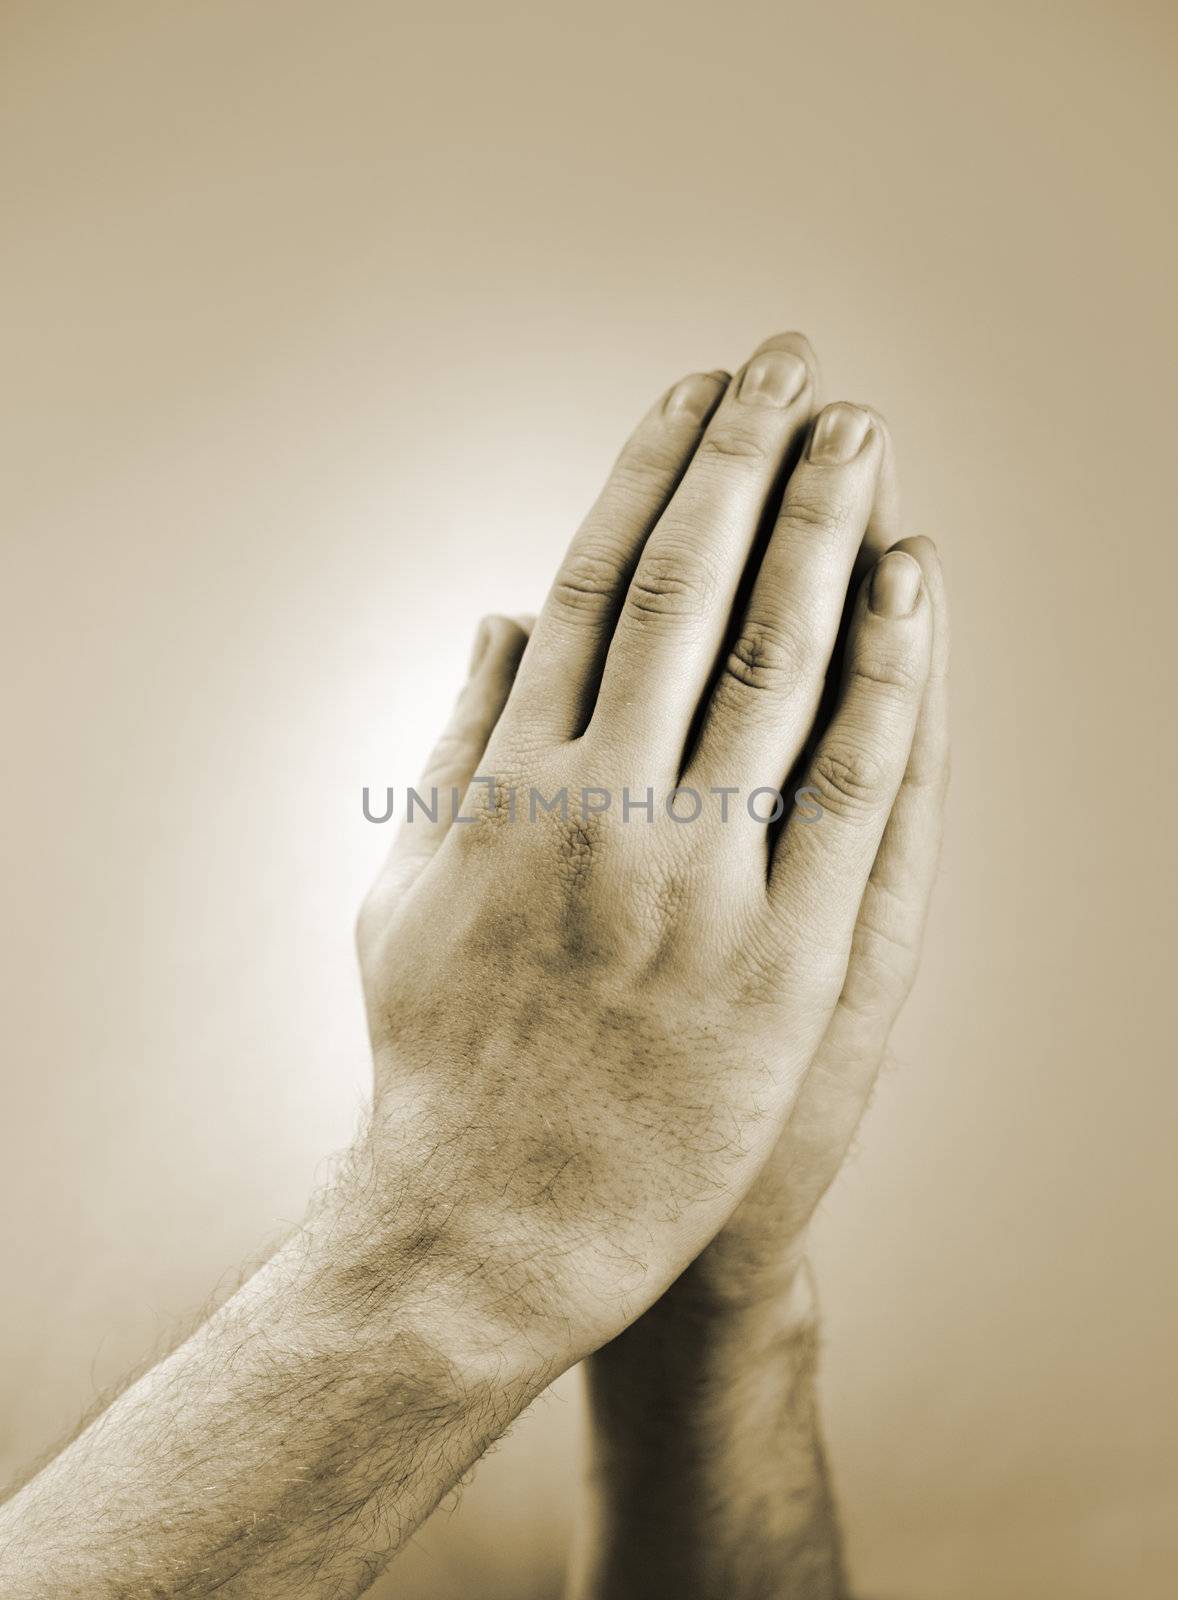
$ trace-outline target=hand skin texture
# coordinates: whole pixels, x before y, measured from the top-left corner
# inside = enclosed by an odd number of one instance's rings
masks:
[[[932,653],[931,551],[893,551],[876,562],[852,605],[834,710],[810,737],[889,448],[881,423],[862,408],[828,407],[805,439],[816,379],[807,343],[789,334],[768,342],[735,377],[699,374],[675,386],[641,423],[567,555],[498,713],[479,770],[521,790],[779,788],[793,772],[818,794],[822,817],[764,828],[735,807],[726,825],[714,807],[688,826],[663,812],[625,827],[614,814],[512,820],[479,784],[465,801],[469,825],[409,824],[360,915],[358,937],[375,1066],[372,1121],[297,1235],[188,1341],[126,1392],[0,1510],[0,1568],[5,1596],[357,1595],[490,1441],[562,1370],[620,1334],[669,1289],[720,1315],[749,1263],[773,1260],[762,1226],[793,1227],[798,1203],[772,1178],[783,1128],[809,1162],[822,1139],[793,1120],[816,1060],[837,1077],[846,1067],[852,1034],[839,1020],[860,916],[892,915],[868,884],[911,756]],[[476,727],[509,679],[521,633],[477,669],[423,785],[465,782]],[[695,1278],[682,1279],[764,1172],[769,1186]]]

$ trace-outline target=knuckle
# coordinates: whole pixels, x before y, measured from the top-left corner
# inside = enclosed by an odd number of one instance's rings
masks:
[[[909,894],[891,888],[874,878],[865,893],[856,927],[854,947],[856,955],[861,953],[881,967],[886,964],[896,977],[905,977],[918,956],[922,918],[919,911],[919,902]]]
[[[843,508],[832,498],[810,493],[793,491],[783,506],[778,525],[779,530],[789,533],[831,535],[837,535],[845,525],[846,514]]]
[[[808,782],[818,791],[818,802],[824,810],[836,816],[851,819],[874,810],[886,785],[887,770],[884,762],[870,750],[858,744],[844,743],[837,745],[829,745],[816,752]]]
[[[848,972],[838,998],[841,1007],[868,1021],[875,1021],[897,1009],[903,999],[907,986],[900,982],[887,958],[881,956],[876,947],[856,944],[852,966]]]
[[[802,639],[797,630],[784,624],[760,622],[749,619],[731,647],[725,666],[725,677],[743,687],[757,691],[789,692],[797,682],[812,654],[809,642]]]
[[[852,947],[852,956],[840,1001],[857,1013],[876,1016],[897,1010],[912,986],[919,952],[919,942],[883,909],[868,910],[869,903],[879,900],[869,890],[856,929]]]
[[[923,675],[918,664],[911,656],[897,652],[875,651],[856,658],[852,666],[852,676],[860,684],[875,690],[889,691],[904,699],[910,699],[923,688]]]
[[[615,555],[600,549],[585,549],[569,555],[560,568],[553,585],[552,600],[557,610],[579,616],[584,614],[597,615],[611,604],[620,582],[620,563]]]
[[[661,490],[667,477],[682,468],[684,449],[661,432],[653,432],[632,440],[619,456],[611,476],[611,491],[620,491],[622,495],[646,500],[653,490]]]
[[[728,420],[722,425],[714,427],[705,434],[697,450],[696,459],[727,466],[744,463],[756,465],[765,461],[770,454],[770,447],[766,439],[752,428]]]
[[[626,599],[627,609],[639,618],[646,619],[698,617],[708,608],[715,595],[717,582],[715,574],[697,552],[679,555],[668,551],[646,553],[634,574]]]

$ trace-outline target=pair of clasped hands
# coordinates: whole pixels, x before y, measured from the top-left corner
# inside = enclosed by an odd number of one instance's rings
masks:
[[[927,540],[898,541],[889,436],[878,414],[851,404],[816,409],[817,365],[803,338],[769,339],[735,376],[707,372],[678,381],[640,423],[570,549],[534,624],[492,617],[481,626],[468,683],[419,788],[464,793],[461,826],[443,804],[405,824],[359,918],[358,938],[375,1069],[372,1114],[293,1234],[189,1336],[142,1374],[0,1505],[0,1589],[14,1600],[92,1600],[93,1596],[357,1597],[510,1422],[565,1369],[588,1356],[590,1469],[569,1585],[574,1600],[757,1600],[783,1594],[838,1600],[847,1593],[815,1402],[815,1316],[804,1265],[808,1222],[848,1148],[913,970],[935,863],[946,770],[946,616],[939,564]]]
[[[377,1076],[368,1175],[412,1170],[421,1195],[421,1249],[461,1264],[462,1292],[523,1331],[537,1362],[555,1372],[613,1339],[640,1316],[722,1315],[725,1305],[789,1293],[804,1256],[807,1223],[844,1157],[872,1085],[891,1024],[911,984],[936,860],[947,771],[947,617],[940,565],[930,540],[899,537],[891,440],[878,412],[841,401],[818,410],[818,364],[803,336],[769,338],[737,373],[697,373],[674,384],[639,422],[566,554],[539,617],[482,622],[466,687],[418,788],[468,789],[465,827],[420,816],[403,828],[359,918],[359,942]],[[581,808],[583,792],[664,796],[679,788],[709,799],[689,821],[657,799],[649,814]],[[772,824],[754,820],[743,798],[757,789],[807,794]],[[506,789],[570,794],[568,814],[503,804]]]

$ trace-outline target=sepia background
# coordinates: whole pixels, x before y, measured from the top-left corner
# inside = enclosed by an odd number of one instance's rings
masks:
[[[3,191],[4,469],[3,1099],[0,1103],[0,1466],[14,1470],[290,1220],[363,1104],[369,1069],[351,942],[352,915],[388,841],[360,816],[360,786],[409,782],[458,685],[479,613],[531,609],[626,430],[661,388],[688,370],[735,364],[768,332],[802,327],[822,354],[829,394],[878,404],[894,425],[911,529],[941,542],[955,604],[955,773],[945,854],[925,965],[855,1157],[823,1211],[817,1256],[825,1315],[824,1404],[858,1592],[879,1600],[1164,1600],[1178,1581],[1174,748],[1175,203],[1177,14],[1163,3],[451,6],[232,0],[4,4],[0,8]],[[409,1600],[535,1600],[556,1595],[576,1480],[577,1376],[571,1373],[515,1430],[374,1593]]]

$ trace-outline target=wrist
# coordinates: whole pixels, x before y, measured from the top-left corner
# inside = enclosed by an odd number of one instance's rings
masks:
[[[790,1246],[755,1262],[742,1253],[738,1261],[731,1252],[718,1253],[722,1237],[707,1248],[624,1335],[630,1360],[637,1361],[646,1356],[661,1365],[665,1360],[687,1361],[700,1370],[722,1369],[733,1358],[744,1365],[756,1351],[817,1327],[818,1307],[814,1275],[805,1251],[804,1235]]]
[[[811,1271],[803,1262],[788,1283],[780,1283],[774,1293],[745,1294],[739,1301],[728,1295],[722,1303],[679,1280],[653,1308],[586,1362],[586,1383],[594,1448],[600,1460],[641,1455],[663,1447],[681,1449],[683,1440],[699,1434],[713,1441],[732,1426],[734,1419],[754,1413],[765,1396],[787,1391],[813,1377],[818,1345],[818,1315]]]
[[[549,1323],[537,1315],[507,1257],[493,1248],[494,1232],[482,1235],[449,1197],[432,1194],[413,1172],[392,1173],[374,1164],[371,1150],[363,1142],[349,1151],[330,1187],[318,1199],[302,1235],[303,1262],[300,1279],[308,1321],[331,1338],[402,1347],[408,1339],[440,1388],[466,1396],[499,1394],[507,1405],[525,1406],[569,1364]]]
[[[809,1230],[804,1224],[794,1231],[784,1230],[776,1217],[760,1215],[746,1200],[726,1225],[681,1276],[674,1286],[677,1303],[701,1315],[727,1319],[745,1316],[792,1314],[803,1320],[814,1313],[814,1279],[808,1260]]]
[[[713,1388],[726,1389],[735,1378],[741,1381],[767,1363],[779,1363],[782,1354],[816,1339],[820,1318],[810,1269],[805,1265],[787,1285],[781,1285],[772,1293],[749,1294],[737,1301],[727,1296],[723,1302],[674,1285],[647,1313],[589,1358],[589,1365],[606,1373],[632,1373],[634,1382],[649,1388],[679,1388],[686,1376],[692,1393],[701,1394]]]
[[[694,1323],[718,1334],[727,1329],[735,1337],[755,1336],[758,1329],[780,1331],[792,1327],[802,1328],[816,1324],[818,1313],[815,1279],[802,1238],[770,1259],[754,1262],[716,1254],[717,1240],[683,1273],[655,1308],[679,1321]]]

